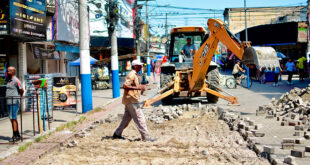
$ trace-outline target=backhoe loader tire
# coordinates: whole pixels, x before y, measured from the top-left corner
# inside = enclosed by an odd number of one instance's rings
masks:
[[[210,83],[214,85],[219,86],[220,82],[219,73],[219,69],[217,68],[211,71],[207,74],[207,79]],[[209,103],[217,103],[219,98],[218,97],[213,95],[209,93],[205,94],[207,95],[207,99]],[[218,89],[214,88],[216,87],[210,86],[209,88],[215,91],[218,91]]]
[[[160,88],[163,88],[169,84],[173,79],[173,75],[169,74],[160,74]],[[166,104],[171,104],[173,97],[173,95],[169,95],[171,96],[168,96],[164,98],[161,100],[163,104],[168,105]]]

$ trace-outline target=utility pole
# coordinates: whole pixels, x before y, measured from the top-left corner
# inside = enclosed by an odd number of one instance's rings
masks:
[[[165,28],[165,38],[166,36],[165,50],[166,54],[168,54],[168,45],[167,47],[168,39],[168,13],[166,13],[166,17]]]
[[[147,35],[145,36],[147,36],[146,40],[147,44],[146,48],[147,52],[147,76],[151,76],[151,70],[150,61],[149,46],[149,31],[148,16],[148,0],[146,0],[146,23],[147,27],[146,25],[147,31]]]
[[[116,0],[109,0],[107,5],[105,8],[108,14],[107,20],[108,24],[108,29],[110,38],[111,50],[111,60],[112,80],[112,84],[113,98],[117,98],[120,97],[120,84],[119,79],[118,60],[118,52],[117,43],[116,28],[119,16],[118,15],[118,5]]]
[[[135,0],[135,4],[134,8],[135,10],[134,25],[135,30],[136,42],[135,40],[136,45],[136,49],[137,59],[140,63],[141,60],[140,53],[140,44],[141,28],[140,30],[141,25],[140,20],[138,16],[138,8],[139,10],[138,3],[137,5],[138,0]]]
[[[92,100],[91,77],[90,68],[90,57],[89,44],[90,40],[89,35],[89,26],[88,21],[89,23],[88,17],[87,4],[87,0],[79,0],[79,24],[80,30],[79,28],[80,40],[80,69],[81,85],[82,105],[82,112],[85,113],[93,109]]]
[[[246,0],[244,0],[244,6],[245,20],[245,40],[248,41],[248,37],[247,26],[247,15],[246,4]]]

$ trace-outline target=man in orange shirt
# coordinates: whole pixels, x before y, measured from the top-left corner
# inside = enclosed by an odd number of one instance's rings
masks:
[[[138,72],[142,69],[143,63],[139,62],[138,60],[134,60],[132,63],[132,69],[127,76],[124,85],[123,84],[124,93],[123,97],[122,102],[125,106],[125,110],[124,115],[121,122],[119,126],[114,133],[113,136],[114,139],[125,139],[125,138],[121,136],[121,135],[123,131],[128,125],[130,123],[131,119],[133,119],[142,137],[143,142],[144,141],[156,141],[156,139],[149,136],[149,133],[147,129],[146,122],[145,118],[139,103],[140,96],[140,92],[144,92],[146,88],[145,87],[144,85],[140,85],[139,79],[137,75]]]

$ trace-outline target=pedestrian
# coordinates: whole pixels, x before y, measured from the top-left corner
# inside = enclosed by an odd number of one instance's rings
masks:
[[[280,72],[281,72],[279,67],[276,67],[274,70],[274,84],[273,85],[274,87],[278,86],[278,81]]]
[[[12,125],[13,135],[13,136],[11,140],[12,142],[19,141],[20,139],[20,134],[18,129],[18,125],[17,116],[19,110],[20,104],[19,99],[17,98],[11,98],[14,97],[23,96],[24,90],[22,87],[20,80],[15,76],[16,69],[14,68],[16,67],[9,66],[7,70],[7,79],[6,90],[7,104],[7,108],[9,113],[9,117]]]
[[[121,122],[119,126],[116,130],[113,135],[113,139],[125,139],[125,138],[121,136],[123,131],[128,125],[132,118],[135,123],[142,137],[143,142],[144,141],[156,141],[156,139],[155,138],[151,138],[147,129],[146,121],[140,105],[139,102],[140,96],[140,92],[144,92],[147,88],[143,85],[140,85],[140,82],[138,77],[137,74],[141,69],[143,65],[144,64],[138,61],[139,60],[134,60],[132,63],[132,68],[133,68],[126,77],[126,78],[125,82],[123,86],[124,92],[122,102],[125,106],[125,110],[124,115]]]
[[[306,78],[307,68],[307,60],[304,56],[300,55],[300,58],[298,60],[298,65],[299,75],[299,79],[300,81],[304,81],[304,78]]]
[[[294,84],[292,82],[293,71],[295,70],[295,65],[293,61],[292,62],[292,58],[289,58],[289,59],[284,68],[285,71],[286,69],[288,76],[288,84],[290,85]]]

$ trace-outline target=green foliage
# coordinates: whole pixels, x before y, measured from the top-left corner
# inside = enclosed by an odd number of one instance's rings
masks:
[[[40,137],[36,138],[35,141],[38,142],[39,142],[43,139],[41,135]]]
[[[28,142],[28,143],[24,145],[19,147],[18,150],[20,152],[24,152],[31,144],[32,146],[32,142]]]

